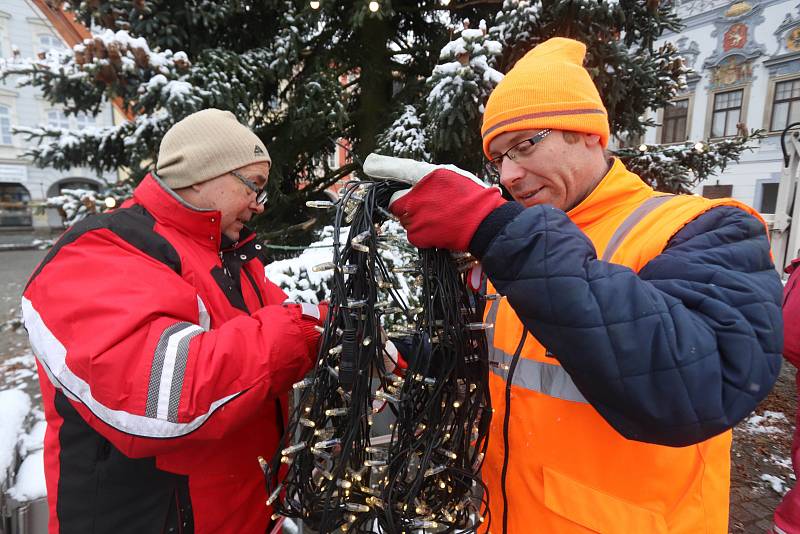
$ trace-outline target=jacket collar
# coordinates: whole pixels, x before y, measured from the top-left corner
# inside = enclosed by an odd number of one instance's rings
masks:
[[[578,227],[585,228],[621,210],[627,210],[632,205],[637,205],[653,194],[653,189],[646,184],[635,174],[628,171],[619,159],[614,158],[612,166],[594,190],[580,203],[567,213],[570,218]]]
[[[153,173],[149,173],[134,190],[134,200],[143,206],[156,220],[159,224],[174,228],[193,239],[202,246],[218,251],[221,246],[221,232],[220,223],[221,215],[219,211],[198,208],[189,204],[168,187]]]

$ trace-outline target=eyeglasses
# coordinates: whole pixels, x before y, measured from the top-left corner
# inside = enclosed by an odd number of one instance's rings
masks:
[[[256,194],[256,202],[261,205],[265,204],[268,198],[266,187],[260,188],[252,181],[243,176],[242,174],[235,170],[229,172],[238,179],[249,189]]]
[[[544,129],[533,136],[518,143],[511,147],[502,154],[489,160],[489,165],[494,168],[492,170],[499,173],[502,168],[502,162],[506,157],[512,161],[517,162],[521,162],[530,157],[533,153],[537,144],[547,137],[551,133],[552,129]]]

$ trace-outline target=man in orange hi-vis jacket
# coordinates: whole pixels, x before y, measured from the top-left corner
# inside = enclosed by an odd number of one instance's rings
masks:
[[[529,533],[727,533],[731,427],[750,413],[771,388],[779,370],[782,344],[781,284],[771,260],[765,225],[755,211],[731,199],[709,200],[696,196],[659,194],[605,152],[610,132],[606,109],[583,63],[586,46],[571,39],[553,38],[535,47],[506,74],[486,103],[482,129],[484,152],[515,202],[508,202],[473,176],[455,168],[371,155],[364,164],[367,174],[414,185],[394,195],[390,207],[407,229],[409,240],[417,246],[467,250],[480,259],[493,291],[504,297],[487,303],[486,322],[496,324],[490,334],[490,385],[494,414],[483,476],[489,489],[490,513],[483,525],[492,532]]]

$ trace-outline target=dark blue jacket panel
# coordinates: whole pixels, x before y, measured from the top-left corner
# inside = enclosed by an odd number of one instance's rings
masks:
[[[672,446],[684,446],[702,441],[728,429],[747,416],[771,389],[780,367],[782,346],[781,281],[773,266],[763,223],[737,207],[717,207],[690,222],[672,238],[665,250],[637,273],[626,267],[598,260],[593,244],[562,211],[546,205],[524,209],[512,202],[495,210],[480,227],[470,246],[497,290],[505,296],[525,326],[556,357],[589,402],[619,432],[629,439]]]

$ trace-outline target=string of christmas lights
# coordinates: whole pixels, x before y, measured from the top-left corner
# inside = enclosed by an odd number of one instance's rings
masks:
[[[420,250],[417,264],[388,269],[377,250],[390,244],[380,231],[380,223],[391,216],[384,208],[394,188],[385,182],[349,182],[338,203],[312,202],[313,207],[335,207],[333,260],[315,268],[334,270],[330,307],[315,368],[304,380],[295,384],[296,400],[280,449],[269,465],[263,462],[270,504],[279,516],[296,518],[320,533],[336,531],[400,533],[423,529],[432,532],[474,532],[486,518],[488,495],[479,477],[491,414],[485,329],[492,326],[481,322],[482,298],[466,288],[466,272],[475,261],[466,255],[455,258],[443,250]],[[393,354],[387,353],[382,325],[391,314],[401,314],[399,324],[389,329],[389,336],[404,336],[412,349],[404,355],[408,366],[402,373],[394,370]],[[422,294],[419,308],[410,308],[395,288],[397,271],[415,274]],[[374,419],[381,410],[390,410],[394,420],[385,435],[375,436]],[[341,229],[350,224],[346,240],[341,242]],[[274,473],[286,473],[279,484]]]

